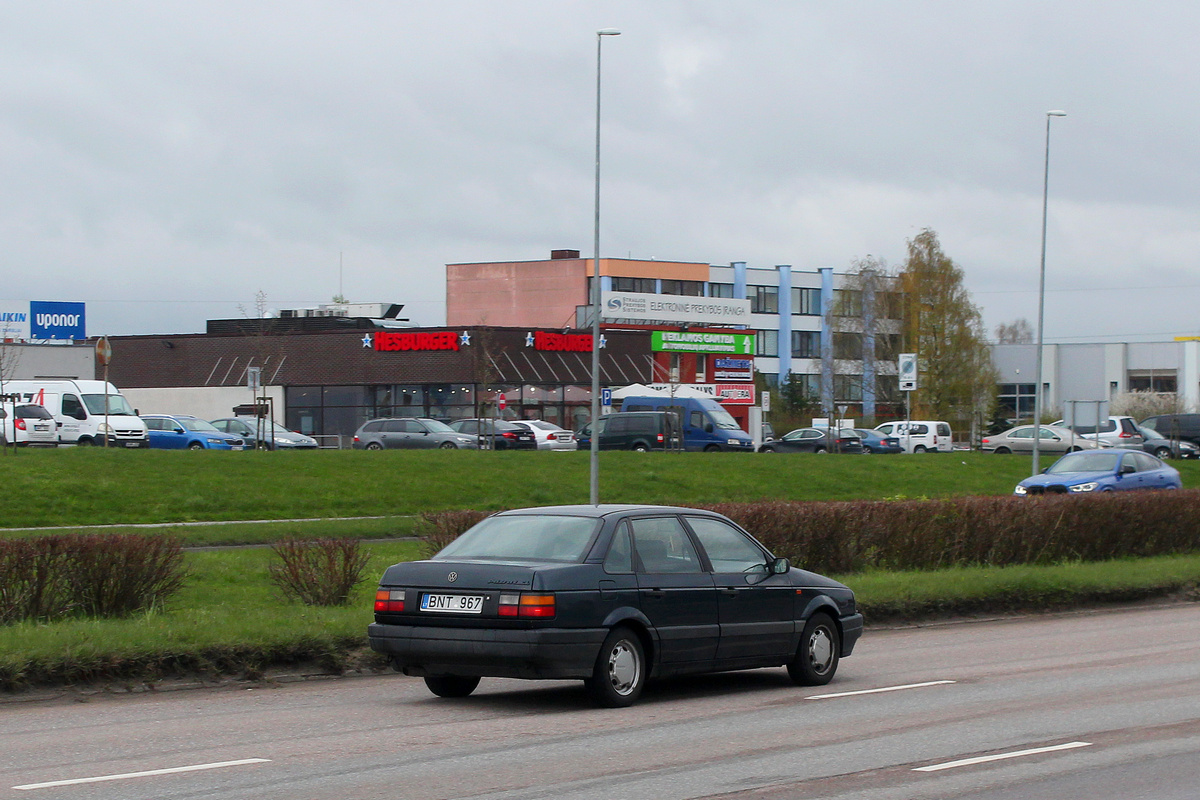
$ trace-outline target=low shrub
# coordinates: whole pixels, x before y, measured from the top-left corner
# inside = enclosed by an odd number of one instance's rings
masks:
[[[321,538],[312,540],[288,539],[275,543],[272,548],[279,561],[268,566],[270,578],[286,597],[309,605],[328,606],[346,605],[352,591],[363,579],[363,573],[370,559],[369,554],[363,551],[358,540],[351,539]]]
[[[1193,512],[1200,502],[1200,489],[1157,493],[1135,492],[1092,496],[988,497],[878,501],[720,503],[700,506],[730,517],[764,543],[776,555],[787,557],[795,564],[820,573],[843,574],[874,570],[932,570],[973,565],[996,566],[1104,561],[1110,559],[1180,554],[1200,551],[1200,517]],[[439,549],[484,516],[484,512],[460,511],[422,514],[425,546]]]
[[[438,552],[464,532],[488,516],[489,512],[469,510],[456,510],[458,511],[424,512],[419,515],[417,533],[423,544],[424,554],[430,556]]]
[[[180,541],[173,537],[110,533],[106,534],[56,535],[14,540],[0,540],[0,625],[22,620],[48,621],[74,615],[101,617],[119,617],[142,611],[162,603],[180,589],[185,578]]]

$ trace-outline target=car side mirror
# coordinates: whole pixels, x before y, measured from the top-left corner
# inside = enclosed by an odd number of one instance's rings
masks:
[[[1128,474],[1132,474],[1136,472],[1136,467],[1133,465],[1123,465],[1121,472],[1122,475]]]
[[[772,574],[786,574],[790,568],[790,563],[787,558],[777,557],[769,565],[769,569]]]

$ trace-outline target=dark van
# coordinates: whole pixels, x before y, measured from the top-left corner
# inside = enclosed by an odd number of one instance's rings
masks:
[[[625,398],[619,415],[652,411],[670,411],[677,414],[682,423],[682,438],[684,449],[691,451],[716,451],[720,450],[754,452],[753,438],[742,430],[734,418],[714,399],[703,397],[682,397],[646,396]]]
[[[599,420],[599,450],[631,450],[640,451],[682,449],[678,418],[673,412],[633,412],[607,415]],[[590,437],[591,429],[590,424],[580,429],[576,435],[578,449],[591,449]]]
[[[1164,438],[1184,440],[1200,445],[1200,414],[1184,413],[1153,416],[1143,420],[1138,424],[1153,429]]]

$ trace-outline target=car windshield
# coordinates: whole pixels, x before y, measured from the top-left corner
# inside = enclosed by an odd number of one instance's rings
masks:
[[[551,515],[513,515],[489,517],[476,525],[434,556],[434,560],[466,560],[481,559],[490,560],[576,563],[584,558],[599,521],[592,518]]]
[[[1047,474],[1054,474],[1088,472],[1109,472],[1115,470],[1119,457],[1118,453],[1094,452],[1079,452],[1066,455],[1054,463],[1050,468],[1046,470]]]
[[[432,432],[441,433],[458,433],[456,431],[444,423],[433,419],[422,419],[421,422],[426,428]]]
[[[711,408],[705,409],[717,428],[725,430],[740,430],[740,427],[731,415],[721,407]]]
[[[123,396],[119,394],[108,394],[108,416],[134,416],[134,411],[129,405]],[[105,394],[83,394],[82,399],[91,415],[105,415]]]
[[[204,420],[199,419],[181,418],[177,420],[186,430],[201,432],[220,432],[212,424]]]

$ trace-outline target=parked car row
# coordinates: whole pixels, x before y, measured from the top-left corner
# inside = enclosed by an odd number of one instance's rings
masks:
[[[366,422],[355,432],[352,442],[353,449],[379,450],[388,449],[425,449],[572,450],[576,449],[576,434],[551,423],[539,420],[511,420],[478,418],[459,419],[448,423],[430,418],[403,417],[377,419]]]

